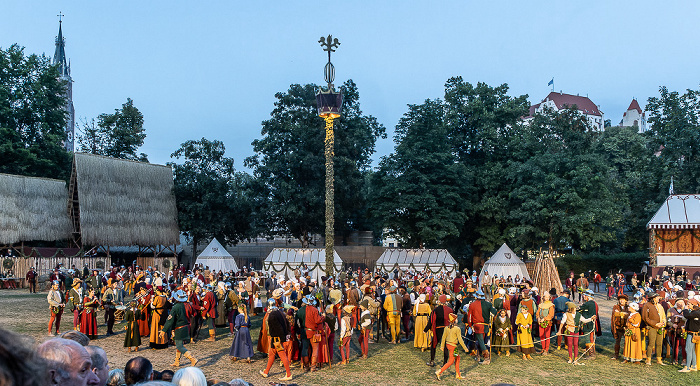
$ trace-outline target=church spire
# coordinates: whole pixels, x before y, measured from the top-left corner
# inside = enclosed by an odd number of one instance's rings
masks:
[[[63,14],[59,12],[59,30],[58,35],[55,43],[56,47],[53,59],[53,64],[59,64],[59,71],[62,77],[70,76],[70,67],[68,64],[65,52],[65,40],[62,34],[62,18]]]

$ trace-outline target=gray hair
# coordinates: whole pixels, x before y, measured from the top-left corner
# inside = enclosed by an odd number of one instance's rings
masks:
[[[207,386],[207,382],[206,378],[204,374],[199,368],[195,367],[186,367],[175,372],[174,377],[173,375],[172,383],[178,386]]]
[[[109,371],[108,379],[106,385],[109,386],[118,386],[123,385],[125,384],[125,380],[124,371],[121,369],[113,369]]]
[[[65,380],[70,378],[70,374],[68,368],[72,361],[72,351],[79,351],[84,348],[78,343],[72,340],[60,338],[54,338],[42,343],[37,349],[37,354],[41,357],[46,360],[49,370],[54,370],[60,380]],[[72,350],[65,350],[68,348]]]

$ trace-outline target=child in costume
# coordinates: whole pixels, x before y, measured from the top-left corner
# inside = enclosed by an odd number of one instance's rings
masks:
[[[532,332],[533,318],[527,306],[521,304],[520,311],[516,318],[516,324],[518,327],[518,332],[517,343],[519,347],[518,349],[522,352],[524,360],[532,359],[531,355],[535,352],[532,336]]]
[[[493,329],[494,335],[492,347],[497,350],[497,354],[499,357],[503,351],[506,356],[510,356],[510,350],[509,346],[511,342],[512,326],[505,309],[500,309],[498,316],[494,320]]]
[[[341,362],[343,365],[348,363],[350,356],[350,341],[352,337],[353,331],[351,323],[351,316],[354,310],[354,305],[346,305],[343,309],[343,315],[340,322],[340,329],[339,346],[341,354],[342,361]]]
[[[127,348],[127,352],[131,352],[133,347],[136,352],[141,344],[141,338],[139,328],[137,321],[141,319],[141,311],[138,309],[136,301],[132,301],[129,306],[125,311],[124,321],[128,322],[126,328],[125,326],[126,333],[124,341],[124,347]]]
[[[459,367],[460,357],[456,351],[458,342],[466,353],[468,352],[467,348],[462,338],[462,331],[456,324],[458,318],[454,313],[450,313],[448,317],[449,319],[449,326],[445,327],[440,345],[440,349],[444,351],[445,349],[449,350],[449,358],[446,364],[435,372],[438,380],[440,380],[440,375],[455,363],[456,379],[464,379],[461,375]]]

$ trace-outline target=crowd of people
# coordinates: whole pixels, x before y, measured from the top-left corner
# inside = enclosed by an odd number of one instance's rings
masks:
[[[595,289],[604,282],[607,288],[601,296],[615,297],[617,302],[610,317],[612,335],[615,341],[613,358],[625,363],[666,364],[663,360],[683,367],[679,372],[697,371],[696,357],[700,347],[700,294],[696,295],[686,273],[669,267],[659,275],[646,280],[637,280],[635,274],[627,285],[624,275],[613,274],[604,280],[597,272],[570,274],[562,289],[539,290],[528,280],[515,280],[488,274],[415,271],[372,272],[368,269],[338,272],[336,276],[313,279],[308,268],[302,266],[287,277],[273,272],[269,276],[259,272],[212,272],[206,267],[195,267],[191,272],[178,268],[164,274],[152,269],[114,267],[102,274],[94,270],[87,278],[76,271],[56,269],[53,285],[47,297],[50,306],[49,335],[58,335],[61,315],[66,310],[73,314],[73,329],[92,339],[97,338],[97,312],[102,307],[108,335],[112,334],[116,314],[126,322],[124,349],[137,352],[143,338],[153,350],[175,346],[174,368],[180,367],[183,358],[196,367],[198,360],[185,344],[199,340],[201,328],[208,332],[207,342],[216,340],[216,327],[227,326],[233,338],[229,354],[232,362],[251,359],[257,351],[267,356],[266,366],[259,373],[268,378],[278,357],[284,370],[279,381],[291,381],[293,368],[309,371],[366,359],[369,354],[369,344],[384,339],[391,344],[408,342],[425,354],[428,366],[441,366],[434,372],[438,379],[454,364],[456,378],[461,379],[459,350],[463,351],[483,365],[491,364],[492,354],[509,356],[515,352],[528,362],[537,354],[546,356],[553,350],[567,349],[569,364],[583,365],[582,358],[596,358],[596,339],[603,333]],[[251,316],[264,314],[256,348],[250,335]],[[351,356],[351,342],[357,338],[358,357]],[[438,349],[443,352],[441,365],[436,359]],[[333,364],[336,346],[341,360]]]

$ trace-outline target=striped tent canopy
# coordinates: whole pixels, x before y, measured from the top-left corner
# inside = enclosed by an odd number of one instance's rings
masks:
[[[700,228],[700,195],[696,194],[688,194],[684,195],[670,195],[660,207],[656,213],[647,224],[647,229],[696,229]]]
[[[446,249],[386,249],[374,265],[376,269],[388,272],[397,269],[405,271],[412,269],[417,271],[421,271],[427,269],[434,273],[442,272],[453,273],[458,270],[458,264],[456,261]]]
[[[287,278],[294,277],[294,269],[302,270],[305,263],[309,271],[309,275],[318,282],[322,281],[320,277],[326,275],[325,249],[317,248],[274,248],[263,262],[263,269],[269,273],[274,272]],[[335,249],[333,254],[335,271],[341,271],[343,262]]]

